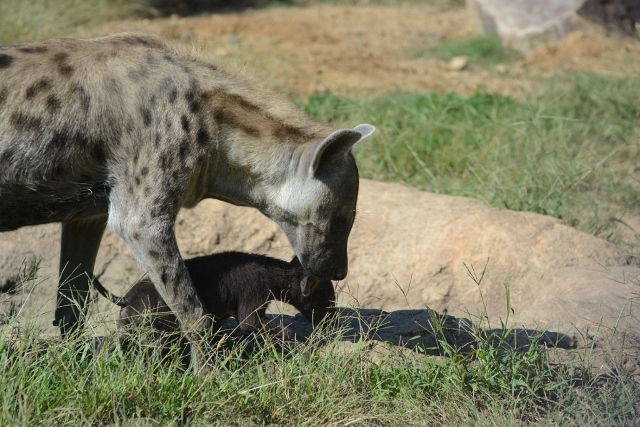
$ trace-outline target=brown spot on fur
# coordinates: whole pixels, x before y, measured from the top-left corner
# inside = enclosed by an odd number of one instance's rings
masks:
[[[73,66],[69,65],[68,61],[69,55],[67,52],[60,52],[53,55],[53,60],[60,74],[66,77],[70,76],[75,70]]]
[[[141,175],[143,176],[147,176],[147,175],[149,171],[148,166],[147,168],[146,166],[141,169]]]
[[[153,207],[149,212],[149,216],[150,214],[151,218],[157,218],[161,216],[161,212],[160,208],[156,207]]]
[[[167,163],[167,156],[164,154],[163,154],[159,157],[158,166],[162,169],[164,169],[166,167]]]
[[[107,77],[105,80],[106,85],[110,91],[117,93],[121,93],[122,91],[122,86],[121,82],[117,79],[113,77]]]
[[[0,106],[5,103],[8,97],[8,89],[5,87],[4,87],[0,89]]]
[[[20,131],[37,130],[41,127],[42,123],[42,119],[38,117],[33,116],[23,112],[15,112],[11,115],[10,119],[13,126]]]
[[[178,152],[181,162],[184,163],[186,159],[186,157],[189,152],[189,141],[187,138],[183,138],[180,143]]]
[[[25,95],[25,99],[29,100],[34,98],[39,92],[49,90],[52,86],[50,80],[46,79],[41,79],[29,86],[26,90]]]
[[[239,117],[233,112],[227,111],[220,109],[214,113],[214,119],[218,125],[226,124],[230,126],[238,129],[250,136],[254,137],[258,137],[262,134],[258,128],[248,125],[243,119]]]
[[[134,179],[135,182],[137,186],[139,186],[141,182],[141,180],[139,176],[136,176]]]
[[[134,119],[129,118],[125,124],[125,128],[126,132],[131,133],[133,132],[135,128],[135,124],[133,120]]]
[[[160,278],[163,285],[165,285],[167,281],[167,274],[166,269],[163,268],[161,273],[161,277]]]
[[[154,250],[149,250],[149,254],[154,260],[158,261],[160,258],[160,253],[158,251]]]
[[[177,98],[177,89],[178,88],[174,87],[170,90],[169,95],[169,101],[172,105],[173,104],[176,102]]]
[[[12,56],[5,54],[0,54],[0,69],[10,67],[13,62],[14,58]]]
[[[53,136],[49,142],[49,147],[56,149],[63,149],[66,143],[66,139],[64,135],[60,132],[55,132]]]
[[[140,234],[137,232],[133,232],[132,234],[132,238],[135,240],[140,240]]]
[[[117,49],[113,49],[105,51],[100,51],[96,57],[96,61],[103,63],[107,61],[107,59],[116,57],[120,54],[119,53]]]
[[[38,53],[44,53],[48,51],[48,48],[45,46],[26,46],[18,48],[18,51],[29,54]]]
[[[218,124],[226,123],[241,130],[250,135],[255,136],[260,136],[259,128],[254,127],[243,122],[241,118],[244,115],[236,110],[240,109],[253,114],[254,114],[270,123],[273,134],[279,139],[294,138],[298,138],[306,135],[306,132],[301,128],[287,124],[282,120],[276,117],[266,110],[237,94],[220,91],[209,91],[204,94],[205,97],[219,100],[225,105],[225,109],[215,113],[214,118]]]
[[[161,137],[159,133],[157,133],[155,137],[154,145],[157,149],[158,148],[160,143]]]
[[[202,147],[206,146],[209,140],[209,134],[207,130],[203,127],[202,127],[198,130],[197,135],[197,143]]]
[[[162,80],[160,84],[160,88],[159,88],[162,93],[167,93],[169,101],[173,105],[177,99],[177,89],[173,81],[170,77],[167,77]]]
[[[90,105],[90,95],[89,95],[84,87],[80,85],[74,85],[72,88],[72,92],[76,94],[79,98],[80,104],[82,109],[85,113],[89,111]]]
[[[141,45],[146,47],[155,48],[160,48],[164,47],[164,44],[158,40],[151,37],[147,37],[136,35],[128,35],[120,38],[119,40],[130,45]]]
[[[149,126],[151,125],[152,121],[151,111],[147,108],[142,106],[140,111],[142,116],[144,125],[148,127]]]
[[[149,71],[148,67],[144,66],[142,66],[138,68],[133,68],[128,71],[128,76],[133,80],[137,82],[137,81],[144,80],[149,75]]]
[[[251,112],[260,112],[260,107],[244,98],[240,95],[237,94],[225,93],[224,96],[228,101],[239,106],[241,108]]]
[[[46,103],[46,107],[48,112],[53,113],[59,111],[61,105],[59,99],[54,95],[49,95],[47,98]]]
[[[146,186],[144,189],[144,195],[148,197],[150,195],[151,191],[150,187]]]
[[[188,133],[189,132],[190,124],[189,120],[186,115],[182,115],[181,118],[181,125],[183,130]]]
[[[168,62],[172,64],[175,64],[176,61],[175,60],[171,54],[167,53],[168,54],[163,55],[163,58]]]
[[[134,190],[132,185],[130,183],[127,187],[127,191],[131,196],[134,192]]]
[[[294,138],[303,136],[305,133],[304,131],[297,127],[280,122],[275,122],[273,130],[273,135],[279,139]]]

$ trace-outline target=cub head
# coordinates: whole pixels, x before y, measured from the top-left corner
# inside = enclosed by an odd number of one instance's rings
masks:
[[[289,174],[286,179],[276,192],[273,202],[266,209],[266,214],[282,228],[307,274],[325,280],[343,280],[348,273],[347,242],[355,217],[359,178],[358,171],[351,149],[358,143],[372,134],[376,128],[370,125],[364,124],[351,129],[339,129],[323,139],[309,142],[300,146],[293,157]]]

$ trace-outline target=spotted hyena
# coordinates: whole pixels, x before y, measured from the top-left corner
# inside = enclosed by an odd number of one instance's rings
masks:
[[[293,305],[297,309],[316,326],[332,311],[335,304],[335,292],[332,282],[326,279],[318,279],[305,273],[297,257],[288,263],[282,260],[261,255],[239,252],[224,252],[185,260],[185,264],[197,292],[209,314],[214,318],[213,331],[218,332],[223,320],[231,316],[235,317],[239,324],[239,329],[245,333],[265,328],[279,332],[279,327],[268,324],[265,315],[269,302],[274,299]],[[137,283],[121,298],[111,293],[94,277],[93,284],[102,295],[121,308],[118,323],[119,330],[142,323],[147,318],[141,313],[148,311],[159,314],[152,318],[152,327],[156,330],[171,334],[178,331],[179,323],[151,282],[146,278]]]
[[[55,320],[65,336],[79,325],[89,285],[82,272],[92,273],[101,237],[107,225],[124,239],[143,269],[147,272],[159,293],[177,315],[193,342],[209,326],[203,304],[197,295],[176,244],[174,225],[179,208],[192,207],[204,198],[215,198],[242,206],[253,206],[280,225],[308,274],[325,279],[343,279],[347,273],[347,239],[354,221],[359,175],[350,148],[375,130],[370,124],[339,130],[314,122],[285,101],[244,84],[218,68],[191,55],[166,40],[147,33],[119,33],[91,39],[61,39],[0,48],[0,232],[25,226],[55,222],[62,222],[60,267],[61,273]],[[196,353],[196,368],[202,363]]]

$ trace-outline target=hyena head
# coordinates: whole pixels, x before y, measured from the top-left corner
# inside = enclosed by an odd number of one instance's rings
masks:
[[[294,157],[289,174],[283,185],[279,187],[270,205],[265,208],[267,215],[281,226],[307,274],[323,279],[341,280],[346,277],[348,269],[347,242],[355,217],[359,181],[358,170],[351,150],[353,146],[373,133],[376,128],[365,124],[352,129],[344,129],[336,131],[324,139],[309,142],[299,147]]]

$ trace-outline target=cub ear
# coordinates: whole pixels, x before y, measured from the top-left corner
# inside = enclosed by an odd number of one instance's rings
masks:
[[[343,158],[349,153],[351,149],[361,141],[372,135],[375,130],[374,126],[366,124],[361,124],[352,129],[341,129],[334,132],[324,139],[307,145],[302,154],[300,161],[301,170],[311,176],[324,166]]]
[[[301,289],[302,295],[306,297],[314,293],[318,283],[318,279],[316,277],[312,276],[307,276],[303,277],[300,283],[300,287]]]

